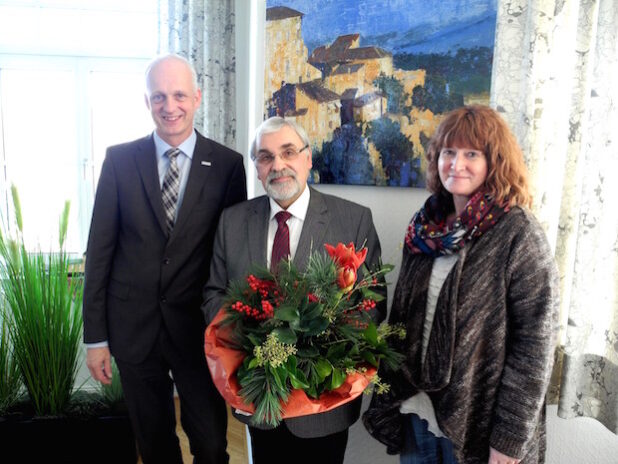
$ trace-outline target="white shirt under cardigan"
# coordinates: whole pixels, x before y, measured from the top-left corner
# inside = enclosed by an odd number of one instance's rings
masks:
[[[422,357],[424,362],[438,299],[443,285],[450,271],[457,261],[459,256],[457,254],[441,256],[435,259],[432,266],[427,298],[426,309],[426,313],[423,330],[422,349]],[[403,414],[417,414],[421,419],[428,421],[428,430],[438,437],[445,437],[438,425],[434,408],[430,398],[426,392],[422,391],[405,400],[400,406],[399,411]]]

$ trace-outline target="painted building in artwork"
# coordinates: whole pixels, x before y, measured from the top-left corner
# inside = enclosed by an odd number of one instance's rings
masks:
[[[358,63],[356,64],[342,64],[335,67],[324,79],[324,86],[332,90],[337,93],[342,94],[347,90],[351,88],[356,89],[359,94],[363,94],[374,90],[372,85],[367,85],[365,75],[365,68],[364,64]]]
[[[329,45],[320,46],[314,50],[309,58],[309,62],[321,70],[325,87],[341,95],[342,119],[342,124],[351,123],[365,123],[383,116],[386,111],[386,98],[374,82],[381,74],[390,76],[393,72],[392,55],[385,50],[375,46],[359,47],[360,39],[359,34],[347,34],[339,37]]]
[[[360,35],[356,33],[340,36],[330,45],[323,45],[314,49],[309,60],[314,66],[322,71],[324,77],[332,73],[335,67],[347,61],[343,57],[347,49],[356,48],[359,46]]]
[[[372,93],[367,93],[357,98],[353,102],[353,121],[359,123],[369,122],[381,117],[386,113],[387,105],[387,99],[379,92],[370,92]]]
[[[312,52],[309,58],[309,62],[315,67],[321,70],[324,78],[333,74],[340,65],[363,65],[361,76],[365,85],[372,86],[374,81],[381,73],[390,76],[393,72],[393,59],[391,53],[377,46],[359,47],[359,34],[347,34],[349,35],[340,36],[331,44],[318,47]]]
[[[365,67],[365,82],[370,84],[382,73],[386,75],[391,75],[393,72],[393,59],[391,53],[379,47],[373,46],[368,47],[354,48],[348,50],[345,56],[349,59],[351,64],[363,63]]]
[[[409,117],[405,115],[387,113],[387,98],[373,82],[381,75],[395,78],[402,84],[406,94],[411,95],[415,86],[425,84],[425,70],[408,70],[394,69],[392,53],[376,46],[360,47],[360,34],[350,34],[339,36],[330,44],[318,47],[309,55],[301,35],[301,22],[303,14],[286,7],[267,8],[266,41],[265,96],[268,116],[278,115],[293,118],[306,130],[314,147],[321,147],[323,142],[332,140],[334,130],[345,124],[356,124],[361,126],[382,117],[387,117],[399,123],[403,134],[413,142],[416,155],[423,155],[421,131],[430,135],[435,128],[433,114],[420,114]],[[378,154],[374,146],[367,144],[377,181],[382,183],[386,177]],[[423,123],[418,118],[428,117],[428,127]],[[406,106],[412,106],[412,101],[407,101]]]
[[[308,63],[308,50],[304,43],[301,33],[301,21],[303,14],[288,7],[273,7],[266,10],[265,40],[267,45],[265,51],[265,100],[270,99],[274,92],[280,89],[283,83],[299,83],[312,81],[321,77],[321,72],[316,68]]]
[[[354,103],[356,99],[358,92],[358,88],[348,88],[342,93],[340,97],[341,109],[341,124],[354,123]]]
[[[331,140],[333,131],[341,125],[341,96],[324,87],[319,79],[309,82],[290,84],[284,84],[273,96],[273,105],[269,112],[269,116],[275,115],[294,118],[306,131],[309,138],[315,146],[321,146],[321,142]]]

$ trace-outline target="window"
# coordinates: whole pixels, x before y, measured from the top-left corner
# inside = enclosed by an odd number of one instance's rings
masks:
[[[140,137],[152,130],[152,123],[143,98],[144,81],[143,71],[150,58],[157,53],[157,0],[133,0],[129,2],[114,0],[70,0],[12,1],[0,0],[0,213],[4,218],[13,217],[10,184],[15,184],[19,191],[24,217],[24,237],[28,248],[57,249],[57,223],[66,199],[72,202],[67,250],[81,255],[85,250],[96,183],[107,146]]]

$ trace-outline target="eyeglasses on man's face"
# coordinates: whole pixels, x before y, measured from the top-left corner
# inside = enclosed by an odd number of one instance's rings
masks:
[[[292,146],[285,149],[278,155],[284,162],[294,161],[299,155],[299,154],[310,146],[307,143],[306,145],[299,149]],[[260,166],[267,166],[271,165],[274,161],[277,155],[266,151],[260,151],[255,158],[256,163]]]

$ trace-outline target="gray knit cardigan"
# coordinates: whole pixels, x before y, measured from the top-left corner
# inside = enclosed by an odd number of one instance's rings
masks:
[[[387,445],[387,451],[392,454],[400,452],[403,442],[400,403],[420,390],[427,391],[432,401],[440,428],[453,443],[458,464],[487,463],[490,446],[509,456],[522,459],[522,464],[544,463],[545,429],[544,403],[552,366],[557,324],[558,286],[555,263],[543,231],[531,213],[517,207],[502,217],[496,225],[461,251],[460,258],[447,277],[439,296],[425,361],[421,362],[423,326],[427,294],[433,259],[423,254],[412,254],[404,247],[403,259],[389,319],[391,323],[405,323],[407,331],[406,339],[399,346],[407,358],[400,371],[391,372],[382,367],[379,375],[392,385],[389,393],[374,396],[363,418],[365,426],[374,437]]]

